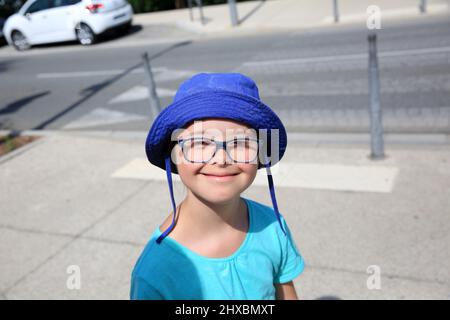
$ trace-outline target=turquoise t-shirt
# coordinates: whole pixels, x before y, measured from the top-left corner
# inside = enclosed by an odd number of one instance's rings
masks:
[[[304,270],[304,261],[292,239],[291,234],[283,217],[281,219],[288,236],[283,233],[272,208],[249,199],[243,198],[247,205],[249,220],[249,230],[245,239],[239,248],[231,256],[220,258],[211,258],[202,256],[192,251],[168,236],[159,245],[155,242],[161,232],[157,227],[135,265],[131,278],[130,298],[134,299],[209,300],[249,300],[275,300],[275,283],[286,283],[296,278]]]

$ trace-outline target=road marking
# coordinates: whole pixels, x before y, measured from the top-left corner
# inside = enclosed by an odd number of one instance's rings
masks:
[[[149,92],[147,87],[143,86],[135,86],[112,99],[107,103],[110,104],[122,103],[134,101],[144,100],[149,98]],[[173,97],[177,91],[171,89],[159,88],[156,89],[158,97]]]
[[[127,113],[122,112],[118,111],[101,108],[96,108],[89,113],[82,116],[76,120],[65,125],[62,129],[75,129],[96,126],[108,125],[113,124],[133,121],[144,120],[148,120],[148,117],[140,115]]]
[[[82,71],[70,72],[64,72],[44,73],[40,73],[35,76],[39,79],[48,79],[71,78],[94,77],[97,76],[101,77],[108,76],[112,76],[119,75],[127,71],[125,69],[115,69],[111,70]],[[168,81],[175,80],[188,77],[199,72],[192,70],[180,70],[170,69],[166,67],[153,67],[152,70],[154,74],[156,81]],[[130,74],[140,74],[144,73],[144,68],[138,68],[131,71]]]
[[[286,162],[275,166],[272,170],[274,180],[276,187],[292,187],[308,189],[315,189],[341,191],[389,193],[393,190],[396,178],[399,172],[398,167],[376,166],[362,166],[330,164],[291,163]],[[166,181],[166,172],[150,164],[146,158],[136,158],[114,172],[111,176],[113,178],[119,178],[162,181]],[[257,176],[252,185],[261,186],[268,186],[266,171],[262,170],[258,170]],[[173,180],[179,182],[181,181],[178,175],[174,174]]]
[[[364,95],[369,93],[369,90],[366,79],[359,78],[355,77],[341,81],[331,80],[321,80],[319,85],[317,85],[317,80],[302,79],[301,81],[283,82],[268,82],[260,81],[258,88],[264,98],[271,97],[305,96],[354,95]],[[382,79],[380,89],[382,93],[437,92],[437,91],[450,92],[450,73],[448,74],[440,74],[430,75],[424,74],[419,77],[416,75],[406,76],[402,77],[401,81],[397,79]],[[430,109],[428,107],[423,109]]]
[[[160,67],[154,69],[158,71],[155,76],[155,80],[158,81],[170,81],[184,78],[188,78],[195,74],[199,73],[198,71],[192,70],[186,70],[170,69],[166,67]]]
[[[364,53],[362,54],[336,55],[330,56],[317,57],[297,58],[291,59],[271,60],[251,61],[243,63],[240,67],[263,66],[283,65],[290,64],[306,64],[311,63],[332,62],[349,60],[364,59],[368,59],[368,53]],[[427,48],[420,49],[402,50],[382,52],[378,52],[378,57],[395,57],[409,55],[431,54],[440,53],[450,53],[450,45],[445,47]]]
[[[46,79],[69,78],[87,77],[102,76],[112,76],[121,74],[125,72],[125,69],[121,70],[104,70],[90,71],[70,72],[48,73],[40,73],[35,76],[39,79]],[[144,70],[142,68],[136,69],[129,72],[133,74],[138,74],[143,73]]]

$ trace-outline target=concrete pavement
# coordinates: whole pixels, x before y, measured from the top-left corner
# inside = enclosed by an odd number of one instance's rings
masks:
[[[448,299],[450,295],[450,252],[448,248],[450,241],[450,144],[418,144],[386,143],[386,160],[371,161],[368,157],[370,146],[366,143],[313,143],[297,142],[291,139],[286,154],[274,176],[280,210],[285,217],[306,263],[305,272],[294,281],[301,299],[315,299],[330,297],[345,299]],[[26,146],[0,158],[0,190],[2,206],[0,212],[0,294],[3,299],[128,299],[130,271],[152,232],[171,211],[167,184],[159,175],[163,171],[154,169],[145,160],[143,132],[139,135],[81,135],[74,132],[53,132]],[[269,205],[270,199],[263,172],[259,172],[257,180],[243,195]],[[381,288],[369,290],[366,284],[374,267],[381,272]],[[74,269],[80,272],[80,289],[69,289]],[[179,181],[175,183],[175,199],[181,201],[185,191]]]

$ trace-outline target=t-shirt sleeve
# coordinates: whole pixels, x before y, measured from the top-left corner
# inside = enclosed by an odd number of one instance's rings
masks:
[[[141,277],[137,276],[132,278],[130,292],[130,300],[164,300],[164,298],[158,290],[157,290]]]
[[[274,278],[274,283],[286,283],[294,279],[302,273],[304,269],[304,263],[303,258],[300,253],[295,243],[292,238],[291,233],[283,217],[280,217],[285,231],[287,235],[286,237],[281,229],[280,230],[282,242],[281,245],[281,261],[280,266],[277,273]]]

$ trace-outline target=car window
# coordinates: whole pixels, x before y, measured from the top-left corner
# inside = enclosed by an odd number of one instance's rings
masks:
[[[51,0],[52,6],[53,7],[57,7],[73,5],[78,3],[82,1],[83,0]]]
[[[49,0],[37,0],[27,9],[26,13],[34,13],[43,10],[48,9],[50,6]]]

